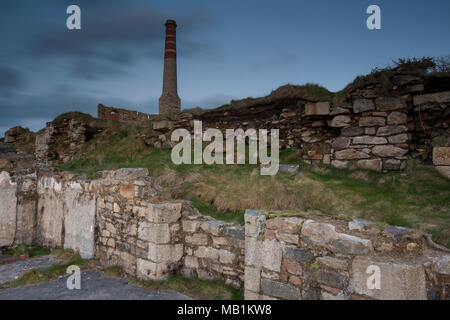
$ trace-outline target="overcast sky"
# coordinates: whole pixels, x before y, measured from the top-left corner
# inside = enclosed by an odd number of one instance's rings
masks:
[[[157,113],[157,103],[162,87],[164,36],[164,20],[177,19],[178,61],[178,86],[183,108],[200,107],[215,107],[235,99],[267,95],[274,89],[286,83],[301,84],[308,82],[318,83],[333,91],[340,90],[356,76],[370,72],[376,66],[385,66],[400,57],[423,56],[442,56],[450,54],[450,1],[446,0],[376,0],[316,0],[312,1],[292,0],[219,0],[168,1],[132,0],[2,0],[0,6],[0,137],[10,127],[20,125],[36,131],[59,114],[70,111],[80,111],[96,115],[97,103],[152,113]],[[368,30],[366,26],[366,8],[374,3],[381,7],[382,30]],[[81,7],[81,30],[68,30],[66,26],[66,9],[72,3]]]

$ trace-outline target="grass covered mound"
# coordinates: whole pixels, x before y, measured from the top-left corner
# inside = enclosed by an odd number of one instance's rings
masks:
[[[163,188],[162,199],[189,199],[202,213],[222,220],[243,223],[243,214],[246,209],[309,211],[345,219],[364,218],[377,222],[415,228],[432,234],[435,241],[450,247],[450,181],[441,175],[433,168],[410,162],[406,174],[392,173],[381,173],[365,170],[350,171],[337,169],[324,165],[316,167],[305,165],[300,159],[298,151],[288,150],[280,152],[280,163],[300,164],[300,173],[290,176],[279,172],[276,176],[260,176],[257,165],[173,165],[170,156],[171,150],[157,149],[146,146],[142,138],[148,128],[118,123],[114,126],[97,135],[82,147],[79,159],[63,164],[61,168],[68,171],[87,174],[93,178],[96,172],[102,170],[112,170],[125,167],[134,168],[143,167],[148,169],[150,173]]]

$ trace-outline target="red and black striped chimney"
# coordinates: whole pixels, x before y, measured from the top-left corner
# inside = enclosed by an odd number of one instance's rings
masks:
[[[177,73],[176,50],[176,31],[177,25],[175,20],[167,20],[165,24],[166,28],[165,48],[164,59],[164,65],[163,88],[162,94],[159,100],[159,114],[166,115],[172,113],[180,112],[180,99],[177,92]]]

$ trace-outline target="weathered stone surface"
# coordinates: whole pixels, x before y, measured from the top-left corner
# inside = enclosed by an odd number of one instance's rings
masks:
[[[168,271],[168,267],[166,263],[155,263],[147,260],[141,259],[137,259],[137,267],[136,269],[138,277],[145,280],[151,279],[152,280],[163,280],[167,279],[169,274]]]
[[[348,262],[345,260],[340,259],[329,256],[325,256],[323,257],[319,257],[316,259],[319,264],[327,268],[329,268],[344,271],[348,269]]]
[[[380,126],[384,126],[386,123],[386,119],[383,117],[378,117],[368,116],[366,117],[361,117],[359,121],[359,126],[364,127]]]
[[[262,242],[262,248],[261,252],[262,256],[261,258],[262,262],[262,266],[269,270],[279,272],[281,267],[282,255],[282,248],[280,244],[277,240],[267,240],[267,239]]]
[[[387,262],[370,257],[355,257],[352,264],[352,268],[349,286],[349,291],[355,293],[382,300],[423,300],[427,299],[426,281],[424,269],[421,265],[407,264]],[[372,274],[366,272],[369,266],[376,266],[380,268],[380,279],[381,284],[380,289],[369,289],[367,285],[368,279]]]
[[[387,124],[390,125],[402,125],[407,123],[407,115],[406,113],[394,111],[395,112],[390,113],[387,118]]]
[[[11,180],[10,176],[7,172],[3,171],[0,174],[0,247],[13,245],[16,228],[16,209],[17,201],[16,194],[17,184]]]
[[[199,230],[200,222],[196,221],[184,220],[182,222],[182,228],[184,232],[193,233],[197,232],[198,228]]]
[[[400,160],[392,159],[385,159],[383,163],[383,169],[389,171],[399,171],[401,166],[401,162]]]
[[[266,222],[266,228],[269,229],[273,229],[279,232],[283,232],[295,234],[296,233],[300,230],[301,226],[304,221],[304,219],[296,217],[287,217],[289,218],[281,217],[275,217],[277,218],[268,219]]]
[[[371,157],[367,154],[363,152],[355,150],[356,149],[346,149],[344,150],[343,150],[335,152],[335,158],[338,160],[346,160],[365,159],[369,158]]]
[[[444,176],[450,179],[450,166],[436,166],[435,168]]]
[[[262,241],[252,237],[248,237],[245,241],[245,265],[252,266],[261,266],[262,261],[261,259],[261,255]]]
[[[23,175],[21,174],[15,176],[15,182],[17,186],[16,195],[17,199],[16,214],[16,223],[14,241],[14,245],[18,245],[22,244],[29,245],[33,244],[36,221],[36,209],[37,211],[36,193],[37,189],[36,184],[36,174],[27,174]],[[0,225],[2,222],[0,217],[0,219]]]
[[[173,263],[177,262],[182,258],[183,254],[183,244],[154,244],[150,243],[148,253],[148,259],[154,262],[160,263],[164,262],[165,263]]]
[[[334,226],[330,224],[316,222],[308,219],[303,225],[301,232],[302,240],[311,245],[316,245],[324,247],[334,252],[339,253],[361,255],[366,255],[373,251],[372,242],[368,240],[353,236],[336,232]]]
[[[319,283],[335,288],[344,289],[346,285],[347,281],[347,277],[345,276],[341,273],[329,270],[320,269],[317,273],[317,279]]]
[[[292,246],[286,246],[284,249],[284,254],[285,258],[299,262],[304,262],[310,264],[314,261],[314,256],[312,252],[308,249],[304,248],[299,248]]]
[[[416,231],[413,229],[395,226],[387,226],[384,230],[383,232],[387,235],[397,240],[399,240],[404,236],[414,233]]]
[[[366,230],[366,229],[374,224],[374,222],[368,220],[360,219],[354,219],[348,223],[348,226],[349,230],[353,230],[362,231]]]
[[[333,149],[338,150],[336,151],[345,149],[350,146],[351,140],[351,139],[347,137],[339,137],[335,139],[332,144]]]
[[[245,289],[244,292],[244,299],[247,300],[261,300],[261,298],[260,294],[247,289]]]
[[[37,233],[39,242],[44,246],[55,247],[63,247],[63,233],[64,205],[62,187],[62,183],[57,177],[49,176],[44,176],[38,179],[37,187],[38,197],[37,222]]]
[[[261,214],[259,211],[247,209],[244,216],[245,222],[245,235],[248,237],[256,237],[262,234],[264,230],[266,219],[265,215]]]
[[[405,100],[399,97],[381,97],[377,99],[376,100],[376,109],[379,111],[392,111],[406,108],[406,104]]]
[[[153,130],[164,132],[166,132],[173,128],[173,122],[166,120],[161,120],[157,121],[153,121]]]
[[[359,160],[355,163],[355,167],[357,168],[366,169],[377,171],[381,171],[382,169],[382,160],[380,159],[369,159],[367,160]]]
[[[350,113],[349,109],[344,108],[340,107],[333,107],[331,111],[330,115],[337,115],[346,114]]]
[[[372,100],[368,99],[357,99],[354,103],[353,108],[353,112],[355,113],[359,113],[374,110],[375,108],[375,106]]]
[[[259,292],[260,290],[261,277],[261,273],[260,269],[257,268],[245,267],[244,280],[244,285],[245,289],[250,290],[254,292]]]
[[[215,248],[211,247],[200,246],[202,247],[199,247],[195,250],[194,255],[200,258],[204,258],[214,260],[218,260],[219,258],[220,252],[221,251]]]
[[[332,160],[331,163],[332,166],[339,169],[344,169],[348,168],[349,162],[347,161],[336,160]]]
[[[244,239],[245,237],[245,231],[243,227],[239,226],[226,226],[224,230],[224,234],[228,236],[231,236],[237,239]]]
[[[419,106],[419,105],[430,104],[438,104],[449,103],[450,101],[450,91],[445,91],[447,92],[442,92],[430,94],[414,96],[413,101],[414,105]]]
[[[330,106],[328,102],[318,102],[316,103],[310,103],[306,104],[305,109],[305,115],[309,116],[310,115],[328,115],[330,112]]]
[[[437,166],[450,166],[450,147],[434,147],[433,150],[433,164]]]
[[[147,222],[140,222],[138,229],[138,236],[140,239],[152,242],[152,243],[161,244],[169,243],[170,239],[170,232],[168,224],[158,224]]]
[[[196,245],[207,245],[208,241],[208,238],[206,234],[198,233],[196,234],[191,235],[193,236],[187,235],[185,238],[185,240],[187,244]]]
[[[279,171],[282,172],[289,174],[294,174],[298,173],[300,168],[299,165],[293,164],[280,164],[279,167]]]
[[[221,263],[228,264],[232,264],[235,258],[235,254],[227,250],[223,249],[219,250],[219,260]]]
[[[361,136],[359,137],[354,137],[353,140],[353,144],[376,145],[382,144],[386,144],[387,143],[387,139],[383,137],[367,136]]]
[[[407,127],[402,125],[400,126],[390,126],[380,127],[377,132],[377,135],[380,136],[387,136],[399,134],[407,131]]]
[[[409,140],[407,132],[402,134],[396,135],[388,137],[388,142],[392,144],[396,144],[405,143]]]
[[[301,300],[301,290],[296,287],[289,284],[284,283],[270,280],[266,279],[262,279],[261,284],[261,291],[266,295],[289,300]]]
[[[331,127],[339,128],[342,127],[346,127],[350,125],[351,123],[351,119],[349,116],[343,115],[338,115],[333,118],[330,124]]]
[[[347,137],[359,136],[364,134],[364,128],[357,126],[355,126],[351,127],[341,128],[341,135]]]
[[[134,180],[140,178],[147,177],[148,175],[148,169],[144,168],[122,168],[117,170],[111,171],[101,171],[97,173],[97,174],[100,179],[105,179],[126,180]]]
[[[218,221],[214,220],[210,220],[212,221],[206,221],[201,224],[200,228],[204,231],[206,232],[214,235],[217,236],[221,235],[225,226],[225,223]]]
[[[93,258],[95,253],[94,238],[94,232],[96,208],[96,200],[94,195],[86,194],[81,186],[77,183],[69,183],[65,190],[64,195],[65,206],[66,210],[64,214],[64,248],[73,250],[79,252],[81,257],[85,259]]]
[[[187,255],[184,260],[184,265],[188,268],[194,269],[198,269],[199,265],[198,258],[193,256]]]
[[[433,269],[436,273],[444,275],[450,275],[450,255],[443,255],[445,256],[436,257],[432,258],[433,265]]]
[[[384,145],[382,146],[376,146],[372,149],[372,153],[376,156],[381,157],[401,157],[407,154],[408,150],[396,147],[392,145]]]
[[[148,208],[148,221],[156,223],[172,223],[177,221],[181,217],[181,213],[182,203],[159,203],[157,204],[150,204]]]

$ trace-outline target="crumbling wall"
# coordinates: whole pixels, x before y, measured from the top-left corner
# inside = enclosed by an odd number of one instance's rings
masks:
[[[49,247],[62,247],[72,249],[79,252],[83,258],[92,258],[94,255],[94,234],[95,216],[96,212],[95,208],[96,202],[95,194],[90,191],[90,181],[83,176],[76,176],[68,174],[64,175],[59,173],[45,173],[39,176],[37,186],[37,193],[38,197],[37,206],[37,220],[34,243]]]
[[[99,172],[96,180],[90,180],[83,176],[63,172],[41,171],[35,176],[11,176],[5,172],[0,173],[0,246],[7,246],[30,243],[52,247],[63,247],[78,251],[83,258],[97,257],[104,266],[119,265],[129,274],[143,279],[162,280],[176,273],[202,279],[220,279],[235,287],[244,289],[245,299],[450,299],[450,250],[433,243],[429,236],[412,229],[388,226],[383,231],[370,221],[356,220],[349,222],[322,216],[315,217],[299,214],[284,215],[250,210],[245,211],[245,226],[223,222],[204,216],[187,201],[160,202],[158,198],[158,187],[145,169],[121,169]],[[380,287],[370,287],[371,277],[378,270]],[[31,205],[34,198],[38,206]]]
[[[245,287],[245,299],[313,299],[336,300],[359,299],[449,299],[448,291],[450,268],[450,256],[448,250],[438,251],[429,248],[421,234],[414,230],[397,227],[387,227],[383,232],[376,229],[370,221],[356,220],[349,223],[321,217],[311,219],[300,217],[283,217],[247,210],[245,217],[246,224]],[[379,272],[379,286],[372,287],[374,272]]]
[[[13,244],[15,235],[16,225],[16,221],[17,199],[16,197],[17,183],[11,179],[9,173],[2,171],[0,174],[0,242],[0,247],[9,246]]]
[[[426,163],[431,163],[433,147],[450,147],[450,129],[448,124],[450,115],[450,91],[422,94],[424,87],[422,79],[404,76],[396,76],[395,81],[397,90],[388,94],[382,92],[378,85],[371,84],[352,90],[342,102],[313,102],[297,97],[291,97],[287,99],[254,99],[249,102],[245,100],[229,107],[206,111],[198,114],[185,112],[162,119],[154,119],[152,128],[161,134],[156,137],[148,137],[146,144],[159,148],[171,148],[175,143],[170,140],[171,132],[178,128],[184,128],[193,133],[193,120],[202,120],[203,130],[210,128],[218,128],[225,135],[225,129],[280,129],[280,148],[295,148],[300,150],[300,157],[309,164],[326,163],[338,168],[361,168],[379,171],[404,171],[407,160],[415,157]]]
[[[242,287],[244,279],[244,258],[245,254],[244,231],[244,227],[236,224],[222,222],[206,216],[201,215],[198,211],[192,208],[191,215],[184,215],[182,218],[182,235],[184,246],[184,257],[181,272],[185,277],[197,277],[204,280],[218,279],[222,279],[228,284],[238,288]]]
[[[108,119],[122,121],[148,121],[152,119],[150,114],[143,113],[136,111],[118,108],[105,106],[99,103],[97,111],[98,115],[98,119]]]

